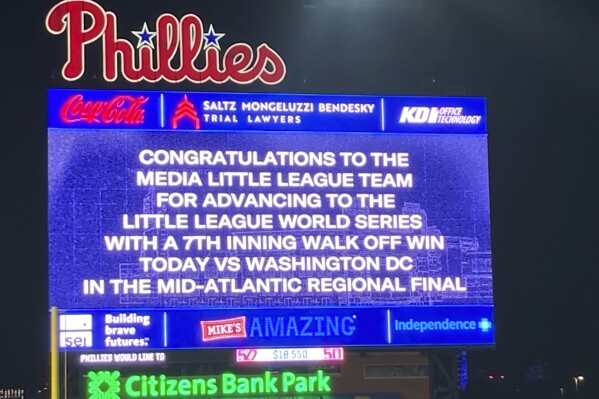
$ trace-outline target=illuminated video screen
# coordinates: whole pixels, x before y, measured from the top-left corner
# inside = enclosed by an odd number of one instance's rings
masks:
[[[486,117],[484,98],[460,98],[67,90],[50,90],[48,139],[50,304],[60,309],[60,347],[66,350],[115,350],[137,348],[234,348],[335,346],[477,346],[494,344]]]

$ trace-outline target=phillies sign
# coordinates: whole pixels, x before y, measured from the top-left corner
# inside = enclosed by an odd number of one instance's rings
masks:
[[[282,81],[286,73],[285,63],[277,52],[264,43],[255,49],[244,43],[235,43],[224,49],[219,42],[225,34],[216,32],[211,24],[207,30],[200,18],[192,13],[179,18],[167,13],[160,15],[153,25],[145,22],[140,30],[132,30],[133,42],[118,36],[116,15],[92,0],[63,0],[52,8],[46,17],[46,27],[51,34],[65,34],[67,41],[67,59],[62,69],[62,75],[66,81],[76,81],[85,74],[87,46],[97,41],[102,44],[103,77],[107,81],[115,81],[119,76],[131,82],[158,82],[162,80],[172,83],[187,81],[194,83],[224,83],[229,81],[240,84],[247,84],[258,80],[266,84],[273,85]]]

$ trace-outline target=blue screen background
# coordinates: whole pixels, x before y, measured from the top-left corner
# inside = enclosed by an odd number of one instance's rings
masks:
[[[244,132],[158,132],[154,131],[49,129],[49,220],[50,304],[65,309],[103,308],[163,308],[278,307],[403,305],[492,305],[488,170],[487,165],[487,139],[485,135],[423,135],[315,133],[297,132],[254,133]],[[281,277],[281,272],[252,273],[247,271],[219,273],[212,269],[202,273],[144,273],[138,261],[141,252],[109,252],[104,247],[104,235],[141,233],[123,231],[122,214],[160,213],[152,199],[155,192],[169,191],[202,193],[206,190],[226,192],[265,192],[279,188],[159,188],[137,187],[135,179],[137,170],[220,171],[247,171],[243,167],[203,166],[199,167],[165,166],[148,167],[140,164],[138,156],[141,149],[194,150],[227,150],[256,151],[263,155],[266,151],[397,152],[409,152],[410,167],[406,168],[343,167],[339,161],[335,167],[254,167],[252,171],[289,172],[355,172],[413,173],[414,188],[288,188],[285,192],[315,192],[323,195],[330,192],[361,193],[396,193],[396,209],[330,209],[325,201],[322,209],[228,209],[228,213],[256,213],[385,214],[418,213],[424,216],[425,223],[421,234],[445,235],[445,251],[386,251],[332,251],[328,255],[361,255],[365,256],[410,255],[417,261],[414,270],[395,275],[387,272],[371,273],[372,277],[460,277],[468,292],[342,293],[265,294],[155,295],[83,295],[83,279],[146,278],[191,278],[201,282],[208,278],[225,277],[241,279],[255,277]],[[293,256],[326,256],[326,252],[304,252],[298,251],[272,251],[230,253],[226,251],[196,252],[179,251],[146,253],[145,256]],[[284,234],[322,234],[341,235],[394,234],[405,235],[405,231],[350,230],[285,231]],[[364,272],[328,272],[317,277],[365,277]],[[222,213],[222,210],[176,210],[169,208],[166,213]],[[296,272],[297,278],[312,277],[311,272]],[[169,231],[174,237],[184,233]],[[292,277],[290,272],[282,277]],[[233,233],[225,230],[221,234]]]

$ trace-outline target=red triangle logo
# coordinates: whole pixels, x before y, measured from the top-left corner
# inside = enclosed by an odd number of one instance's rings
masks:
[[[195,108],[193,104],[188,100],[187,95],[184,95],[184,98],[178,103],[173,116],[171,120],[171,126],[173,129],[177,129],[179,121],[184,118],[190,118],[194,123],[194,127],[196,130],[200,129],[200,119]]]

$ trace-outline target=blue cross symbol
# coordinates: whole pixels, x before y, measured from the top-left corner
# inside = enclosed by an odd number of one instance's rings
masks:
[[[482,318],[478,323],[478,325],[479,329],[483,332],[488,332],[492,327],[492,323],[486,318]]]

